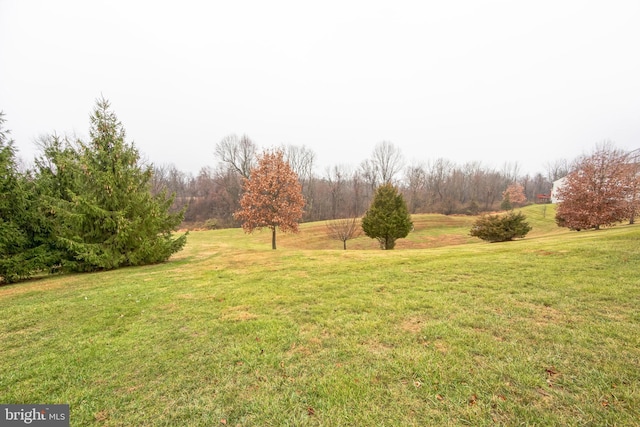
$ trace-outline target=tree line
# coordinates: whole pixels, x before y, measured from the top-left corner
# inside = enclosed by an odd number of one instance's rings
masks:
[[[548,194],[554,180],[568,173],[568,162],[561,160],[547,163],[547,174],[521,174],[517,163],[505,165],[499,169],[474,162],[459,165],[445,158],[427,162],[407,164],[400,150],[392,142],[384,141],[375,146],[370,156],[357,166],[338,164],[327,168],[320,174],[315,171],[315,153],[307,147],[292,145],[277,147],[298,177],[305,203],[303,222],[362,216],[369,207],[376,189],[382,184],[391,183],[398,188],[406,201],[410,213],[474,214],[500,209],[503,193],[508,186],[517,183],[521,185],[527,202],[536,202],[538,194]],[[212,158],[217,165],[203,168],[195,175],[181,171],[173,165],[155,165],[152,181],[153,192],[165,191],[176,195],[172,210],[177,211],[185,207],[184,228],[215,228],[238,227],[242,223],[232,215],[239,209],[243,183],[256,163],[261,150],[247,135],[239,136],[231,135],[216,144],[212,151]]]
[[[248,136],[229,135],[214,145],[215,167],[205,167],[195,176],[181,172],[174,166],[145,164],[133,143],[126,142],[125,131],[106,99],[98,99],[90,117],[89,139],[85,141],[52,134],[39,138],[41,152],[31,170],[21,167],[2,112],[0,123],[0,282],[11,282],[39,272],[70,271],[96,271],[165,261],[184,246],[187,234],[177,237],[173,233],[179,226],[214,228],[241,226],[248,232],[265,227],[272,229],[272,248],[276,249],[276,229],[296,232],[298,222],[330,219],[328,233],[344,243],[356,233],[356,219],[362,217],[359,226],[367,236],[378,239],[382,249],[393,249],[396,239],[406,237],[412,226],[411,213],[476,214],[500,209],[509,210],[535,200],[540,193],[548,197],[554,180],[565,176],[565,185],[557,192],[561,198],[556,217],[558,225],[577,230],[612,225],[628,217],[633,224],[639,202],[640,172],[637,152],[628,153],[609,145],[600,146],[591,156],[583,156],[570,165],[565,159],[546,164],[547,174],[521,175],[517,164],[506,164],[499,170],[474,162],[458,165],[445,159],[407,165],[400,150],[388,140],[377,144],[369,157],[354,168],[342,164],[326,168],[322,176],[315,173],[315,153],[304,146],[283,146],[261,152]],[[476,236],[495,242],[524,236],[530,229],[515,213],[510,217],[486,217],[486,223],[475,226]]]

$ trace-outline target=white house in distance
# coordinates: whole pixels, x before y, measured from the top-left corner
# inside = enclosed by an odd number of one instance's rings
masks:
[[[551,203],[558,203],[562,201],[558,196],[558,190],[564,186],[566,182],[566,176],[553,182],[553,185],[550,197]],[[640,163],[640,149],[636,149],[631,151],[627,154],[628,158],[628,164],[632,165],[636,165]],[[639,169],[634,169],[637,171]]]
[[[564,186],[566,181],[566,176],[554,181],[550,197],[551,203],[557,203],[561,201],[558,197],[558,190]]]

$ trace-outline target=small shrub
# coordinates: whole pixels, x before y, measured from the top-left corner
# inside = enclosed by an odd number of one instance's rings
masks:
[[[500,206],[501,210],[509,211],[513,209],[513,206],[510,201],[510,198],[509,194],[506,194],[503,199]]]
[[[204,224],[204,228],[208,230],[213,230],[218,228],[218,224],[216,219],[212,218],[208,219],[207,219]]]
[[[526,221],[525,215],[511,211],[504,215],[484,215],[476,220],[470,231],[470,235],[491,242],[497,242],[510,241],[516,238],[520,238],[525,237],[527,233],[531,230],[531,226]]]
[[[465,214],[470,215],[475,215],[479,214],[480,210],[480,206],[478,204],[475,200],[472,200],[469,204],[465,213]]]

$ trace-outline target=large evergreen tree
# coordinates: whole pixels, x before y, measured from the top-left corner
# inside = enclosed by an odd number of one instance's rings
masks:
[[[32,181],[26,173],[19,173],[14,145],[9,136],[9,131],[4,129],[4,114],[0,111],[0,283],[9,283],[20,279],[29,277],[34,273],[47,267],[49,261],[46,248],[42,240],[42,217],[38,216],[36,197]]]
[[[396,239],[406,237],[411,230],[413,225],[405,202],[403,197],[393,185],[388,183],[378,187],[371,205],[362,220],[362,229],[367,236],[378,240],[382,249],[388,250],[394,248]]]
[[[90,140],[70,142],[54,137],[44,146],[44,157],[38,160],[40,186],[48,195],[48,212],[54,225],[53,245],[64,252],[61,262],[64,269],[76,271],[89,271],[155,263],[164,261],[183,247],[186,241],[186,234],[175,239],[172,232],[181,222],[183,213],[169,214],[172,199],[163,194],[152,196],[150,189],[152,167],[141,162],[139,153],[135,146],[125,141],[125,131],[106,99],[99,99],[90,117]]]

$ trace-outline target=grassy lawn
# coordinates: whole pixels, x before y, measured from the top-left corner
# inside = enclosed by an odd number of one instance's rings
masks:
[[[373,240],[363,237],[348,242],[349,251],[341,251],[341,242],[326,240],[323,224],[304,224],[300,235],[278,235],[278,250],[271,251],[269,232],[247,235],[238,230],[192,232],[186,249],[165,264],[92,274],[55,276],[0,288],[0,403],[70,403],[71,425],[120,426],[249,426],[598,425],[639,425],[640,409],[640,226],[620,226],[600,231],[570,232],[554,226],[552,207],[533,206],[525,210],[534,229],[525,240],[490,244],[466,236],[472,219],[434,215],[415,216],[415,231],[392,251],[380,251]]]

